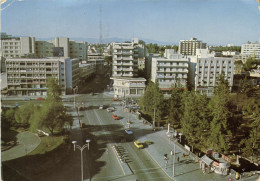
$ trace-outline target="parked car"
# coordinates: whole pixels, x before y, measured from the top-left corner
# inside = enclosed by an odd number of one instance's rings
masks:
[[[24,101],[30,101],[32,99],[30,98],[26,97],[28,98],[24,98]]]
[[[127,129],[124,131],[128,134],[133,134],[133,132],[131,130]]]
[[[110,107],[108,108],[107,109],[108,112],[113,112],[114,111],[114,107]]]
[[[104,108],[102,104],[101,106],[100,104],[99,109],[103,109]]]
[[[42,100],[46,100],[44,98],[40,97],[38,97],[37,100],[41,100],[40,101]]]
[[[143,148],[143,144],[139,141],[135,141],[134,144],[136,147],[140,149]]]
[[[61,100],[64,102],[70,102],[70,99],[66,98]]]
[[[114,120],[119,120],[120,119],[117,115],[113,114],[112,117]]]
[[[113,98],[113,101],[119,101],[119,99],[117,98]]]

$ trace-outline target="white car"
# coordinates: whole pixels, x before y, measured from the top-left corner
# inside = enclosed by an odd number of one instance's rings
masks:
[[[99,109],[103,109],[103,105],[101,105],[100,104]]]

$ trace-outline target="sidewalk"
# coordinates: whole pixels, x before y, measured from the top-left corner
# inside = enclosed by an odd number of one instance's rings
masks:
[[[197,181],[210,181],[208,180],[217,181],[227,181],[230,179],[235,180],[235,176],[233,175],[224,176],[217,174],[213,172],[209,173],[203,173],[199,167],[199,163],[195,162],[195,158],[191,156],[184,158],[182,154],[187,152],[182,145],[178,144],[175,145],[176,152],[175,153],[175,163],[174,167],[175,171],[174,178],[173,177],[173,156],[171,155],[171,151],[174,150],[174,145],[173,140],[169,140],[166,134],[167,130],[166,129],[162,129],[153,133],[151,126],[147,124],[143,124],[142,120],[138,120],[136,115],[122,111],[122,107],[117,107],[115,114],[124,117],[121,120],[122,124],[127,128],[128,127],[127,123],[128,117],[128,113],[131,122],[132,122],[130,129],[133,130],[135,138],[140,141],[143,142],[148,140],[154,143],[143,149],[151,156],[151,157],[162,169],[170,178],[176,181],[190,181],[188,180]],[[258,174],[253,177],[245,179],[240,180],[257,180]],[[168,164],[164,159],[164,155],[167,154],[168,160]]]
[[[1,153],[1,159],[2,161],[6,161],[18,158],[26,155],[34,150],[39,145],[41,141],[39,137],[35,134],[27,131],[25,132],[18,133],[17,138],[17,140],[18,144],[11,148]]]

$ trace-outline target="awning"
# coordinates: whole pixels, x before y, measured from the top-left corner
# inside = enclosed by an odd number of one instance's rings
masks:
[[[202,161],[208,165],[208,166],[214,161],[205,155],[199,159],[201,159],[201,161]]]

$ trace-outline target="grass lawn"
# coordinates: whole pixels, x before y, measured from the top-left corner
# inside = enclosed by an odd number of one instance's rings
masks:
[[[54,163],[58,163],[67,156],[68,152],[69,152],[67,140],[67,136],[45,136],[43,137],[39,137],[41,138],[41,142],[39,146],[33,151],[31,152],[27,155],[14,160],[11,160],[3,163],[3,171],[2,175],[3,179],[8,181],[11,180],[11,181],[16,180],[26,181],[26,178],[23,176],[24,175],[28,176],[30,178],[34,175],[36,175],[46,171],[47,170],[51,169],[56,164]],[[20,173],[24,174],[20,175],[19,173]]]
[[[59,136],[55,137],[49,136],[45,136],[43,137],[39,137],[41,138],[41,142],[39,146],[33,151],[27,155],[31,155],[44,154],[53,150],[54,150],[65,142],[66,136]]]

